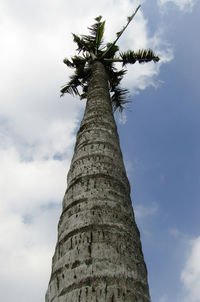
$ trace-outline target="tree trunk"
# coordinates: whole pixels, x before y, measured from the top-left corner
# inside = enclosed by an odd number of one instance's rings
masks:
[[[88,98],[85,113],[78,133],[73,157],[67,179],[68,185],[63,201],[63,208],[58,227],[58,240],[52,262],[52,271],[45,302],[150,302],[146,266],[144,262],[139,233],[135,220],[130,197],[130,188],[125,169],[120,148],[117,130],[113,115],[108,86],[107,76],[103,64],[96,61],[92,66],[93,70],[89,85]]]

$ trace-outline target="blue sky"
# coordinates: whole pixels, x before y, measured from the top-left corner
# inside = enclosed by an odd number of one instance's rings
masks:
[[[160,0],[156,1],[102,0],[100,5],[90,0],[69,2],[61,0],[25,1],[2,0],[0,6],[1,65],[0,114],[0,259],[0,289],[4,302],[9,302],[16,298],[22,302],[43,301],[50,275],[51,261],[56,242],[58,220],[60,215],[62,198],[66,188],[66,176],[73,153],[76,132],[84,110],[84,103],[67,95],[62,101],[59,97],[59,89],[67,80],[70,73],[62,62],[63,58],[74,54],[71,32],[84,33],[97,15],[102,14],[106,20],[106,39],[112,39],[138,4],[143,4],[135,19],[124,34],[119,44],[121,49],[145,47],[152,47],[160,56],[162,61],[158,64],[135,65],[128,69],[124,84],[130,91],[130,105],[123,115],[115,114],[125,163],[131,186],[131,194],[137,222],[141,233],[144,254],[148,269],[149,281],[152,302],[200,302],[200,214],[199,196],[200,178],[198,174],[200,146],[199,139],[200,88],[199,83],[199,53],[200,43],[198,31],[200,24],[200,6],[198,0]]]

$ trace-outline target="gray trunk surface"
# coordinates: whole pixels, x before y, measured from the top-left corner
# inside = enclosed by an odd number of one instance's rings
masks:
[[[96,61],[93,65],[93,70],[89,85],[88,98],[85,113],[77,137],[74,153],[67,179],[68,185],[63,201],[63,208],[58,227],[58,238],[54,256],[52,260],[52,271],[48,289],[46,295],[46,302],[150,302],[146,267],[143,256],[140,239],[140,235],[136,225],[130,195],[130,188],[125,169],[120,148],[118,135],[113,113],[109,94],[107,76],[103,65]]]

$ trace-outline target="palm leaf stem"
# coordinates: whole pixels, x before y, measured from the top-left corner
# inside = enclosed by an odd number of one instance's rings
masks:
[[[125,62],[121,59],[103,59],[107,62],[111,62],[116,63],[116,62],[123,63]],[[146,62],[148,62],[152,60],[153,62],[154,58],[150,59],[146,58],[147,59],[144,58],[140,59],[136,58],[136,61],[140,61],[141,63]],[[125,64],[130,63],[128,64],[133,64],[135,63],[128,62]],[[158,60],[158,57],[155,57],[155,60]]]
[[[109,62],[114,62],[112,63],[119,62],[123,62],[123,60],[119,58],[109,59],[105,58],[104,61]]]
[[[96,60],[97,58],[95,54],[91,51],[90,54],[92,61]]]
[[[124,26],[122,30],[121,30],[117,36],[116,40],[112,43],[110,47],[104,52],[101,58],[104,58],[105,56],[116,43],[119,39],[130,23],[136,14],[139,9],[140,9],[141,5],[139,5],[136,9],[134,13],[129,17],[128,16],[128,21],[126,25],[127,26]]]

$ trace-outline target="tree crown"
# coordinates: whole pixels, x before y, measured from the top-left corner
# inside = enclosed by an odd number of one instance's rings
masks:
[[[127,102],[125,97],[128,91],[127,89],[120,87],[120,83],[123,77],[126,72],[125,68],[127,64],[144,63],[152,61],[157,62],[159,61],[159,57],[155,55],[151,49],[147,50],[143,49],[136,52],[130,50],[120,53],[119,48],[116,44],[119,39],[129,24],[133,19],[140,7],[139,5],[134,13],[127,18],[127,23],[120,31],[116,33],[116,38],[114,41],[105,44],[103,39],[105,26],[105,21],[102,21],[102,16],[95,17],[95,23],[89,28],[89,35],[83,35],[79,36],[73,33],[73,39],[77,46],[78,55],[73,56],[70,60],[66,58],[63,61],[67,66],[74,69],[74,74],[70,76],[70,81],[61,88],[61,97],[66,93],[77,95],[82,99],[87,98],[88,83],[91,73],[91,66],[94,61],[99,61],[103,63],[108,76],[109,88],[111,95],[111,101],[113,106],[113,110],[119,109],[121,112],[124,108],[124,106]],[[118,69],[113,65],[117,62],[122,63],[122,69]]]

